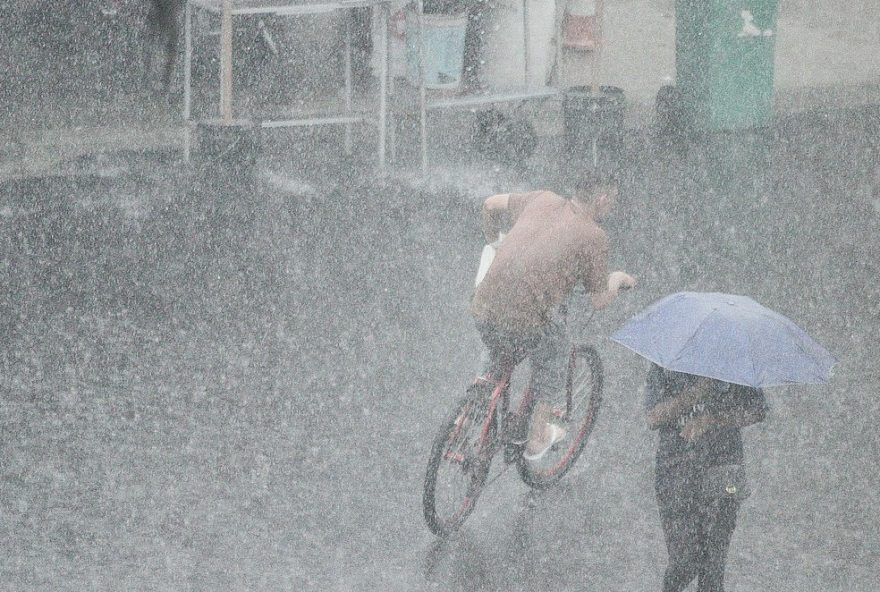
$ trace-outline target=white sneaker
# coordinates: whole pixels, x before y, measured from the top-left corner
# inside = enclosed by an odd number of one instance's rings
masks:
[[[550,437],[542,449],[535,452],[524,452],[523,456],[526,460],[534,462],[540,460],[555,444],[564,439],[567,434],[567,429],[549,422],[548,426],[551,432]]]

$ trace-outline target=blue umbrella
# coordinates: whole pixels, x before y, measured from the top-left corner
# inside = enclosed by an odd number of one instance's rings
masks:
[[[713,378],[732,383],[756,387],[764,387],[791,384],[819,384],[827,381],[836,359],[788,318],[761,305],[748,297],[719,293],[679,292],[657,301],[636,315],[615,332],[610,338],[658,365],[671,370]]]

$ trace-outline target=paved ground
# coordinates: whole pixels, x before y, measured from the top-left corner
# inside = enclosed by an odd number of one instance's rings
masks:
[[[339,135],[279,133],[269,143],[255,220],[228,221],[229,205],[188,191],[191,173],[167,147],[181,143],[175,106],[140,93],[115,95],[112,85],[89,89],[65,79],[63,63],[53,67],[54,93],[16,94],[3,113],[2,176],[0,200],[3,353],[0,455],[0,578],[10,590],[372,590],[649,590],[657,587],[665,558],[651,488],[651,438],[638,411],[644,363],[602,338],[627,317],[658,296],[683,288],[743,292],[797,320],[841,359],[833,382],[825,387],[773,390],[771,419],[745,433],[756,493],[743,510],[727,569],[730,590],[873,590],[880,576],[880,499],[876,492],[878,373],[871,348],[880,336],[880,295],[876,285],[880,210],[869,180],[879,157],[869,142],[877,108],[841,109],[876,102],[875,37],[781,20],[778,44],[778,86],[791,101],[765,142],[725,136],[681,154],[658,149],[644,129],[628,136],[623,212],[608,224],[616,245],[613,262],[640,277],[640,287],[589,326],[575,318],[574,331],[600,346],[608,372],[606,403],[589,449],[559,488],[535,498],[508,472],[486,492],[461,535],[445,543],[431,538],[420,516],[421,479],[432,433],[467,381],[479,344],[464,310],[479,249],[476,203],[492,191],[554,185],[566,169],[549,125],[538,156],[514,171],[481,160],[464,144],[468,121],[450,119],[434,171],[426,177],[399,168],[378,179],[359,159],[339,159]],[[672,53],[663,3],[634,0],[609,11],[609,25],[634,26],[663,50],[610,43],[631,63],[617,66],[635,113],[645,112]],[[797,49],[805,41],[817,55]]]
[[[644,427],[639,400],[645,363],[603,338],[628,316],[665,293],[686,288],[746,293],[795,319],[840,359],[834,380],[826,387],[774,389],[769,395],[773,413],[766,423],[745,431],[755,495],[745,504],[731,550],[728,577],[730,590],[869,591],[878,580],[880,498],[876,490],[878,372],[872,346],[880,337],[880,294],[876,285],[880,213],[871,196],[870,169],[877,161],[861,130],[872,109],[789,119],[764,141],[729,136],[679,155],[656,149],[647,134],[628,139],[623,207],[608,227],[614,243],[613,263],[639,276],[640,286],[588,326],[575,318],[575,334],[600,346],[607,370],[605,406],[584,458],[559,487],[534,499],[513,473],[504,474],[483,496],[460,536],[439,543],[422,524],[420,501],[424,464],[435,428],[466,383],[479,347],[465,307],[480,246],[475,204],[490,191],[554,183],[552,171],[537,161],[519,172],[493,168],[485,163],[452,164],[429,178],[374,178],[354,163],[340,167],[320,158],[326,137],[292,160],[284,150],[267,160],[254,221],[224,222],[223,196],[195,199],[180,163],[130,155],[80,163],[81,176],[18,181],[2,184],[3,328],[0,477],[0,581],[13,590],[648,590],[657,588],[665,557],[651,487],[653,437]]]

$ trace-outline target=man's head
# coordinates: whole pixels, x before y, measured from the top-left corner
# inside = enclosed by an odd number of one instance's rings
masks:
[[[619,190],[619,180],[615,175],[593,170],[583,171],[576,181],[573,188],[572,198],[590,208],[594,218],[600,219],[607,215],[614,207],[617,201]]]

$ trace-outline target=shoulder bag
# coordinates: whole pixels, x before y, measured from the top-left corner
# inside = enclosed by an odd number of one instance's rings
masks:
[[[738,501],[744,500],[750,496],[751,492],[747,479],[744,464],[726,464],[709,467],[704,478],[703,487],[704,496],[709,499],[730,499]]]

